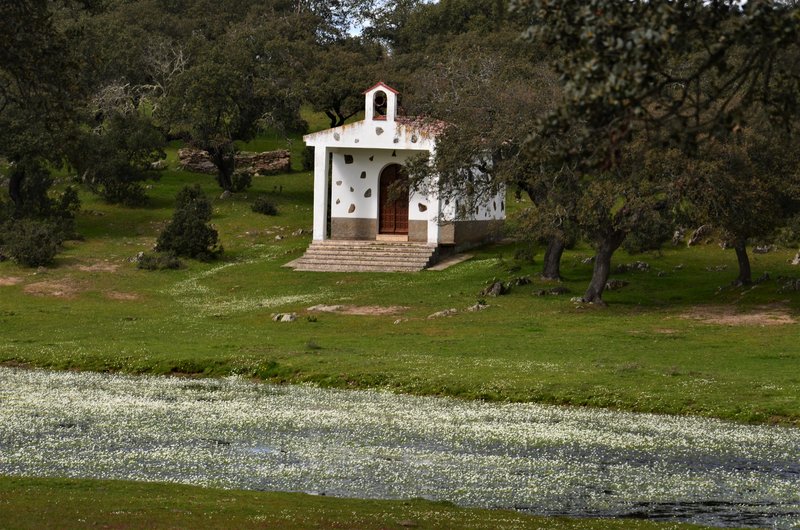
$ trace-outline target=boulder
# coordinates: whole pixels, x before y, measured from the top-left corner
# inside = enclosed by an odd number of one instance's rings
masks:
[[[506,294],[508,291],[507,287],[500,281],[495,281],[479,293],[482,296],[498,296]]]
[[[451,316],[457,313],[458,312],[456,308],[452,308],[444,310],[443,310],[432,314],[427,317],[428,319],[432,319]]]
[[[296,313],[279,313],[272,316],[272,320],[275,322],[292,322],[296,321],[297,317]]]
[[[621,289],[629,284],[629,282],[622,280],[612,279],[607,281],[605,288],[610,291]]]
[[[217,168],[213,163],[208,152],[201,150],[189,148],[183,148],[178,150],[178,158],[181,169],[198,173],[213,174],[217,174]]]
[[[712,229],[711,225],[706,224],[701,226],[694,231],[690,237],[687,246],[693,246],[700,243],[702,239],[710,235]]]
[[[291,162],[289,150],[279,150],[258,153],[248,152],[240,152],[235,155],[235,165],[237,170],[251,175],[264,175],[290,172]],[[179,164],[182,169],[199,173],[216,174],[217,170],[207,151],[189,148],[178,149]]]
[[[795,266],[800,265],[800,251],[798,251],[794,257],[790,262],[790,264]]]

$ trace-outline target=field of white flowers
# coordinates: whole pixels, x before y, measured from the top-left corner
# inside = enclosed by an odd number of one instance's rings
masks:
[[[740,425],[713,420],[519,404],[495,404],[397,395],[385,392],[325,390],[306,386],[271,386],[238,378],[216,379],[167,378],[42,371],[0,368],[0,475],[105,478],[173,482],[230,488],[315,492],[348,497],[445,499],[462,505],[523,510],[539,514],[610,516],[645,515],[718,525],[788,528],[800,526],[800,429]]]

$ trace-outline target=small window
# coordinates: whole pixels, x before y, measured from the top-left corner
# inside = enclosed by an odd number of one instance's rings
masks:
[[[373,115],[375,120],[386,120],[388,101],[387,96],[385,92],[381,91],[377,91],[373,97],[374,109]]]

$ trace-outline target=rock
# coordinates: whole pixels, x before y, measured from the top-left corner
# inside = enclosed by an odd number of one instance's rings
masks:
[[[394,325],[397,325],[408,321],[408,319],[402,318],[400,319],[398,319],[393,322]]]
[[[289,172],[291,166],[290,153],[286,150],[277,150],[258,153],[248,152],[240,152],[235,155],[235,165],[237,170],[254,175],[264,175]],[[188,148],[178,149],[179,164],[182,169],[199,173],[214,174],[218,171],[207,152],[202,150]]]
[[[396,522],[400,526],[410,528],[415,528],[418,526],[417,523],[411,520],[403,520],[399,521]]]
[[[344,309],[344,305],[329,305],[321,304],[319,305],[312,306],[306,309],[311,312],[336,312],[340,311]]]
[[[790,262],[790,264],[795,266],[800,265],[800,251],[798,251],[794,257]]]
[[[630,283],[624,280],[612,279],[607,282],[605,288],[610,291],[617,290],[623,288]]]
[[[178,158],[181,169],[198,173],[212,174],[216,174],[218,170],[212,161],[208,152],[201,150],[189,148],[183,148],[178,150]]]
[[[477,302],[476,304],[467,308],[466,311],[471,312],[475,312],[484,310],[491,306],[488,306],[490,305],[479,302]]]
[[[775,251],[777,249],[776,245],[759,245],[761,246],[757,246],[753,247],[753,252],[757,254],[764,254]]]
[[[512,284],[516,286],[522,286],[527,285],[531,283],[531,279],[530,276],[522,276],[516,278],[511,281]]]
[[[457,313],[458,312],[456,308],[452,308],[444,310],[443,310],[432,314],[427,317],[428,319],[432,319],[451,316]]]
[[[129,259],[129,262],[133,263],[137,263],[141,262],[144,257],[145,253],[142,251],[140,251],[133,257]]]
[[[595,256],[592,256],[581,260],[581,263],[584,264],[590,264],[594,263],[595,259]]]
[[[631,271],[638,271],[645,272],[650,270],[650,266],[647,262],[637,261],[632,263],[618,265],[615,270],[618,273],[623,273]]]
[[[764,272],[761,276],[754,281],[755,284],[760,284],[770,280],[770,276],[768,272]]]
[[[499,296],[507,293],[509,291],[504,284],[500,281],[494,281],[493,283],[483,290],[481,291],[480,296]]]
[[[225,190],[219,197],[220,200],[225,200],[231,197],[233,195],[232,194],[229,190]]]
[[[274,239],[277,241],[283,240],[284,239],[282,235],[276,235]]]
[[[682,244],[685,239],[686,235],[686,230],[683,228],[679,228],[674,231],[672,238],[672,243],[674,246],[678,246]]]
[[[266,175],[290,172],[291,168],[290,152],[287,150],[277,150],[257,153],[243,152],[236,154],[236,165],[243,170],[254,175]]]
[[[800,291],[800,279],[785,279],[783,282],[779,292],[793,292]]]
[[[272,316],[272,320],[275,322],[292,322],[296,321],[297,317],[296,313],[279,313]]]
[[[533,293],[535,296],[539,296],[560,295],[567,294],[571,292],[568,288],[562,286],[558,286],[550,289],[544,289],[538,290]]]
[[[160,159],[150,164],[150,168],[153,170],[162,171],[167,169],[168,167],[168,163],[166,159]]]
[[[701,226],[694,231],[690,237],[686,245],[690,247],[700,243],[701,239],[709,235],[712,229],[711,225],[706,224]]]
[[[303,229],[299,229],[292,232],[292,236],[297,237],[301,236],[305,233]]]
[[[711,272],[720,272],[724,271],[729,267],[726,265],[720,265],[716,266],[707,266],[704,270]]]

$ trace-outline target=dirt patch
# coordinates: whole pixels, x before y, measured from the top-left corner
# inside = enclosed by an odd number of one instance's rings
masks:
[[[82,289],[78,283],[69,279],[56,280],[40,282],[29,284],[24,287],[24,292],[35,296],[48,296],[62,298],[74,298]]]
[[[391,315],[396,315],[408,309],[408,307],[402,306],[363,306],[341,305],[317,305],[307,308],[311,312],[322,312],[343,314],[350,315],[370,316]]]
[[[105,297],[112,300],[117,300],[128,301],[137,300],[141,297],[137,293],[123,292],[112,291],[104,292]]]
[[[653,330],[653,332],[659,334],[670,335],[677,334],[678,330],[666,328],[657,328]]]
[[[108,262],[97,262],[90,265],[82,265],[78,267],[79,270],[87,272],[116,272],[119,268],[119,264],[112,263]]]
[[[16,277],[0,277],[0,286],[11,286],[16,285],[22,282],[22,278]]]
[[[768,305],[755,307],[744,312],[732,307],[696,307],[683,314],[682,318],[698,320],[704,323],[731,326],[770,326],[794,324],[798,322],[783,305]]]

